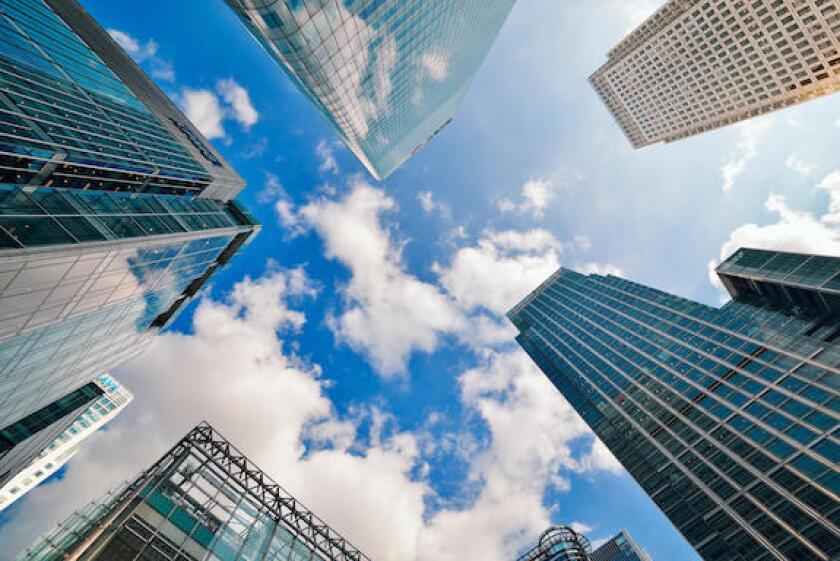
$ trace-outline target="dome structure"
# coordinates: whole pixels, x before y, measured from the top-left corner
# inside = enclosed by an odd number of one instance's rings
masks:
[[[590,561],[591,545],[586,537],[567,526],[558,525],[549,528],[540,535],[537,545],[520,557],[517,561]]]

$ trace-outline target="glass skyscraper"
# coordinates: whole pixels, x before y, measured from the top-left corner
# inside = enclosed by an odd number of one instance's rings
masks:
[[[448,124],[516,0],[227,0],[252,34],[316,106],[347,146],[377,179],[384,179]]]
[[[592,554],[591,561],[651,561],[650,557],[635,543],[626,531],[621,532],[597,548]]]
[[[552,526],[542,533],[537,542],[532,548],[519,557],[516,561],[590,561],[591,546],[587,538],[582,534],[566,526]]]
[[[144,350],[150,341],[259,228],[254,218],[233,199],[245,183],[170,101],[75,0],[0,0],[0,486],[11,478],[63,432],[102,392],[95,378]]]
[[[507,314],[520,331],[517,340],[617,458],[706,561],[835,560],[840,553],[840,444],[840,258],[741,248],[717,269],[733,300],[717,309],[614,276],[584,275],[565,269],[559,270]]]
[[[102,375],[96,380],[96,384],[103,391],[102,395],[82,412],[62,434],[38,454],[36,458],[0,488],[0,512],[9,506],[15,501],[47,479],[67,463],[78,452],[80,444],[124,410],[133,399],[133,394],[109,375]]]
[[[89,561],[370,561],[365,556],[254,465],[209,425],[201,424],[191,431],[156,463],[127,485],[80,510],[17,557],[17,561],[58,561],[69,558]]]

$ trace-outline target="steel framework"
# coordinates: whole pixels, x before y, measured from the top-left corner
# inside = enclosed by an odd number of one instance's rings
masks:
[[[201,422],[182,438],[178,443],[138,479],[145,481],[192,449],[200,450],[207,458],[238,482],[246,491],[266,508],[276,521],[281,522],[294,534],[331,561],[370,561],[370,559],[308,509],[254,464],[207,422]]]
[[[521,556],[517,561],[590,561],[591,546],[587,538],[583,535],[566,526],[551,526],[541,535],[536,546]]]

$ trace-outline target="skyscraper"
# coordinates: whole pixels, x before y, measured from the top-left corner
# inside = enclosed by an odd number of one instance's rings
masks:
[[[552,526],[542,533],[535,546],[519,557],[517,561],[590,561],[591,545],[585,536],[566,526]]]
[[[141,561],[230,561],[368,561],[367,557],[273,481],[207,424],[200,424],[192,430],[165,455],[136,479],[117,491],[77,512],[18,556],[18,561],[57,561],[70,558],[88,561]]]
[[[741,248],[719,267],[718,274],[734,299],[718,309],[613,276],[584,275],[565,269],[559,270],[508,313],[519,330],[518,342],[630,473],[706,561],[833,560],[840,552],[840,463],[838,433],[840,414],[840,258]]]
[[[0,486],[59,436],[78,415],[102,394],[94,379],[144,349],[149,342],[258,229],[257,222],[233,199],[245,183],[165,96],[75,0],[0,0],[0,247]]]
[[[715,1],[669,0],[610,52],[608,61],[590,77],[590,81],[635,148],[659,142],[677,140],[805,101],[840,90],[840,3],[836,0],[719,0]]]
[[[651,561],[650,557],[635,543],[626,531],[622,530],[621,532],[597,548],[592,554],[591,561]]]
[[[0,488],[0,512],[9,506],[15,501],[47,479],[65,465],[78,452],[80,444],[124,410],[133,399],[133,395],[123,386],[108,375],[102,375],[95,382],[103,391],[102,395],[82,412],[58,438],[38,454],[38,456]]]
[[[355,0],[320,2],[301,2],[293,0],[227,0],[251,33],[314,104],[351,151],[377,179],[384,179],[449,123],[513,5],[516,0]]]

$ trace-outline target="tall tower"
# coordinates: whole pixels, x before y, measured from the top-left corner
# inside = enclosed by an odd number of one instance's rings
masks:
[[[196,561],[232,560],[269,561],[365,561],[369,559],[254,465],[209,425],[202,423],[192,430],[166,454],[137,478],[120,489],[76,512],[71,518],[43,536],[29,549],[18,556],[16,561],[58,561],[71,558],[87,561],[125,560]]]
[[[516,0],[438,0],[401,2],[397,0],[358,0],[319,2],[300,2],[293,0],[226,0],[251,33],[314,104],[347,146],[375,178],[383,180],[449,123]]]
[[[622,530],[621,532],[597,548],[592,554],[591,561],[651,561],[650,557],[635,543],[626,531]]]
[[[591,545],[585,536],[566,526],[552,526],[542,533],[535,546],[521,556],[517,561],[590,561]]]
[[[232,198],[245,186],[238,175],[112,39],[74,0],[0,0],[0,178],[0,486],[61,434],[102,392],[95,378],[144,350],[150,341],[259,228],[251,215]]]
[[[611,51],[607,61],[589,80],[635,148],[663,141],[673,141],[799,103],[840,90],[840,2],[836,0],[722,0],[711,2],[696,0],[669,0]]]
[[[102,375],[94,382],[104,393],[82,412],[61,435],[40,452],[38,456],[0,488],[0,512],[9,506],[15,501],[44,481],[60,469],[76,455],[82,442],[122,412],[133,399],[133,394],[109,375]]]
[[[840,405],[840,258],[741,248],[717,269],[734,300],[717,309],[614,276],[584,275],[562,268],[507,314],[519,330],[518,341],[628,471],[706,561],[833,560],[840,552],[840,471],[838,435]]]

